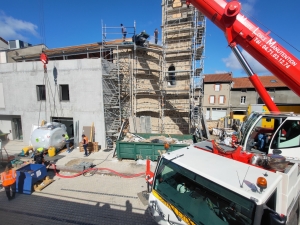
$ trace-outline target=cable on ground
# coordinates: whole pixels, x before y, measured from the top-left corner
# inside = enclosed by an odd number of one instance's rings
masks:
[[[105,170],[110,171],[110,172],[123,178],[133,178],[141,176],[146,174],[144,172],[135,174],[129,175],[122,174],[111,169],[107,168],[90,168],[83,171],[79,173],[72,175],[69,176],[61,175],[56,171],[56,165],[54,164],[52,164],[54,171],[56,175],[57,176],[61,178],[74,178],[79,176],[85,173],[92,171],[96,171]]]

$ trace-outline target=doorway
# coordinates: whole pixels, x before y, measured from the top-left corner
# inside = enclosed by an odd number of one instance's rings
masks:
[[[67,129],[67,133],[70,138],[74,137],[74,127],[73,118],[69,117],[71,118],[65,117],[52,117],[51,120],[52,122],[56,122],[61,123],[65,125]]]
[[[21,119],[22,118],[14,118],[12,119],[13,125],[13,139],[22,140],[23,140],[22,126]]]

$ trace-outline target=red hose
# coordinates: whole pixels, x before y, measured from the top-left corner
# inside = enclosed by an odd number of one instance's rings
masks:
[[[56,165],[54,164],[52,164],[55,172],[56,176],[63,178],[73,178],[81,175],[90,171],[97,170],[107,170],[121,177],[126,178],[131,178],[138,177],[146,174],[144,172],[142,173],[135,174],[129,175],[125,175],[117,172],[111,169],[107,168],[90,168],[83,171],[79,173],[75,174],[71,176],[67,176],[61,175],[58,173],[57,173],[56,169]]]

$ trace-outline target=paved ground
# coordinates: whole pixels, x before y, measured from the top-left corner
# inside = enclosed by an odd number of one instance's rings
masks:
[[[0,224],[35,224],[39,225],[54,224],[85,224],[89,225],[98,224],[155,224],[146,211],[147,207],[138,196],[138,193],[145,193],[146,189],[146,185],[144,177],[132,178],[122,178],[111,174],[100,174],[81,176],[74,178],[60,178],[51,171],[48,173],[55,181],[45,188],[40,192],[34,192],[30,195],[22,194],[18,194],[14,200],[8,201],[4,191],[0,192]],[[145,165],[139,165],[136,161],[130,160],[119,161],[112,157],[113,153],[112,151],[93,153],[86,159],[80,151],[76,149],[71,153],[61,153],[55,163],[63,168],[71,168],[72,164],[72,160],[79,162],[90,161],[99,168],[109,168],[125,174],[133,174],[145,171]],[[27,146],[22,142],[15,142],[11,141],[4,146],[10,154],[20,154],[22,147]],[[69,172],[61,172],[62,175],[73,175]],[[154,164],[151,169],[154,170]]]

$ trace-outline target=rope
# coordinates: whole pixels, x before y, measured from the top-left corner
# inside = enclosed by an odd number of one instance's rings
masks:
[[[51,96],[54,102],[54,108],[53,113],[52,115],[52,110],[50,102],[50,98],[49,96],[49,101],[51,113],[51,116],[55,114],[55,93],[53,96],[53,93],[50,82],[48,75],[47,78],[48,84],[51,94]]]
[[[300,50],[293,45],[291,44],[287,41],[272,30],[265,25],[260,21],[253,16],[250,15],[247,11],[243,10],[243,13],[249,17],[250,18],[254,20],[258,23],[260,24],[268,30],[275,35],[284,42],[292,48],[297,51],[300,52]]]
[[[41,108],[42,102],[40,94],[40,89],[39,91],[40,105],[39,113],[38,120],[38,124],[37,124],[39,127],[40,118]],[[45,87],[45,75],[44,73],[43,84]],[[46,94],[46,89],[45,92]]]
[[[54,93],[53,99],[54,105],[54,113],[55,115],[55,111],[56,109],[57,116],[58,118],[58,113],[57,113],[55,100],[56,92],[56,88],[57,84],[55,84]]]
[[[47,106],[46,108],[47,102],[47,95],[48,97],[47,91],[48,93],[47,88],[48,90],[47,85],[47,81],[46,76],[47,78],[47,73],[44,73],[44,78],[45,82],[44,86],[45,84],[45,121],[47,121]]]
[[[132,178],[139,177],[146,174],[144,172],[135,174],[129,175],[122,174],[111,169],[107,168],[90,168],[85,170],[81,172],[70,176],[60,175],[56,170],[56,165],[52,163],[54,171],[56,175],[57,176],[63,178],[74,178],[84,174],[91,171],[95,171],[93,172],[105,170],[112,172],[112,173],[117,175],[123,178]]]
[[[44,9],[43,0],[39,0],[39,11],[40,33],[41,43],[46,45],[45,27],[44,16]]]
[[[62,103],[61,105],[61,100],[59,103],[61,111],[61,117],[64,117]],[[59,89],[57,85],[56,86],[56,87],[58,91],[57,90],[58,96],[58,98],[60,98],[59,93]],[[58,117],[58,113],[56,108],[57,115]]]

